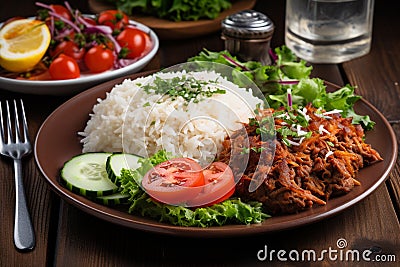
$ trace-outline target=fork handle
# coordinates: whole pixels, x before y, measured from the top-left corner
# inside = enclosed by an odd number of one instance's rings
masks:
[[[14,162],[15,189],[16,191],[15,210],[14,233],[14,243],[17,248],[21,250],[32,250],[35,244],[35,239],[34,232],[27,206],[26,201],[23,183],[22,176],[22,164],[20,159],[15,159]]]

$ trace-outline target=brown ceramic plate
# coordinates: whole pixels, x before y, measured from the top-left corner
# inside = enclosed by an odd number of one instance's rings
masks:
[[[361,114],[368,114],[376,124],[374,130],[367,133],[366,141],[376,148],[384,159],[383,161],[363,169],[359,173],[358,177],[362,184],[346,195],[329,200],[326,206],[319,206],[297,214],[272,217],[260,224],[250,225],[228,225],[219,227],[199,228],[174,226],[136,215],[129,214],[125,209],[118,209],[101,205],[73,193],[61,186],[59,174],[60,169],[67,160],[81,152],[81,147],[77,133],[83,130],[94,105],[98,98],[105,98],[106,92],[110,91],[114,84],[120,83],[124,78],[119,78],[102,84],[83,92],[67,101],[53,112],[45,121],[39,130],[35,144],[35,159],[45,178],[55,192],[64,200],[90,214],[105,220],[121,225],[141,230],[159,233],[183,236],[199,237],[238,236],[277,231],[296,227],[319,221],[342,211],[360,201],[374,191],[386,178],[394,165],[397,154],[397,144],[394,132],[388,122],[378,110],[365,100],[358,101],[354,109]],[[130,75],[132,79],[149,74],[148,72]],[[328,89],[336,89],[335,85],[328,83]]]
[[[165,40],[181,39],[204,35],[216,32],[221,28],[221,21],[227,16],[238,12],[242,10],[250,9],[254,7],[256,0],[234,0],[230,9],[223,11],[217,18],[206,20],[204,19],[196,21],[187,21],[175,22],[150,16],[146,16],[138,14],[131,16],[132,19],[149,27],[154,30],[160,39]],[[88,0],[89,6],[92,12],[97,13],[109,9],[115,9],[115,6],[100,0]]]

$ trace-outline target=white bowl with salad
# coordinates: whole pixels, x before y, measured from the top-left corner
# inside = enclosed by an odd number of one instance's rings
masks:
[[[108,10],[95,15],[81,14],[79,10],[72,8],[66,1],[65,6],[37,3],[39,13],[34,17],[22,18],[26,21],[37,21],[47,25],[51,38],[47,51],[36,65],[27,69],[16,70],[7,68],[7,59],[0,57],[0,63],[5,63],[0,66],[0,89],[21,93],[44,95],[73,95],[100,83],[137,72],[144,68],[157,53],[159,46],[159,39],[155,32],[145,25],[129,19],[126,15],[115,10]],[[0,25],[0,34],[10,24],[14,23],[18,26],[10,26],[12,35],[19,26],[14,22],[18,20],[22,23],[20,18],[13,18]],[[74,61],[75,68],[65,70],[66,62],[66,57],[68,61]],[[0,38],[3,43],[7,41],[7,33],[3,33]],[[10,40],[10,47],[16,47],[12,44]],[[3,49],[2,56],[6,54]],[[11,61],[14,55],[10,55]]]

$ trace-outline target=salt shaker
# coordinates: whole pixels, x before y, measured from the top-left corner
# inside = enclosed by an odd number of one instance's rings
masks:
[[[269,54],[270,47],[270,43],[274,30],[274,24],[265,14],[252,10],[244,10],[226,17],[221,23],[222,30],[222,34],[221,38],[225,41],[225,49],[229,51],[233,55],[237,56],[240,60],[249,61],[259,61],[265,65],[269,65],[271,61]]]

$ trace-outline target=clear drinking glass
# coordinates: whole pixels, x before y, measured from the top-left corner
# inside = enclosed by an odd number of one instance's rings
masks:
[[[285,40],[286,45],[299,57],[307,61],[315,63],[339,63],[368,54],[371,46],[374,0],[287,0],[286,5]]]

